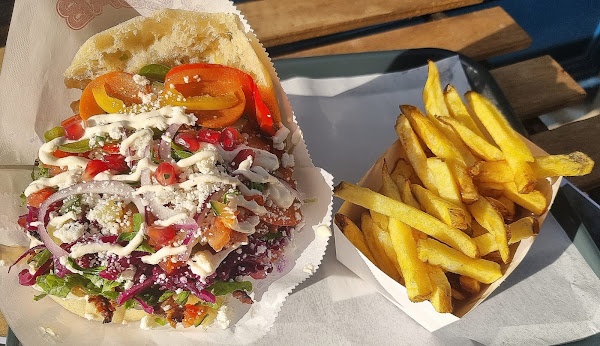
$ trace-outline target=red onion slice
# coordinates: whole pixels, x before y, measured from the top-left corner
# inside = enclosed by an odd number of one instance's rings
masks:
[[[79,195],[87,193],[111,194],[130,199],[136,206],[140,214],[143,215],[145,222],[145,208],[140,198],[133,195],[134,189],[125,183],[114,181],[90,181],[70,186],[53,194],[42,203],[38,212],[38,220],[40,220],[38,227],[38,233],[49,251],[56,257],[68,256],[68,252],[63,249],[52,240],[43,222],[45,219],[49,206],[56,202],[73,195]]]
[[[303,203],[303,197],[301,193],[291,186],[288,182],[283,179],[279,177],[275,176],[282,184],[287,189],[288,189],[292,196],[296,198],[299,202]]]
[[[159,147],[159,154],[160,158],[166,161],[170,161],[172,160],[171,155],[171,145],[170,141],[167,141],[163,139],[162,138]],[[167,129],[163,135],[167,137],[172,139],[175,134],[179,128],[182,124],[171,124]]]

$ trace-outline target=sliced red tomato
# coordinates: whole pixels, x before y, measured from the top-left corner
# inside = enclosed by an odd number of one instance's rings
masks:
[[[56,192],[54,188],[47,187],[31,194],[27,197],[27,204],[32,207],[39,208],[42,203],[49,197]]]
[[[115,153],[119,153],[120,149],[119,143],[111,143],[104,145],[102,148],[103,151],[114,154]]]
[[[199,325],[201,323],[208,313],[207,311],[207,307],[188,304],[185,305],[184,317],[182,321],[182,325],[186,328]]]
[[[244,143],[245,139],[237,130],[232,127],[226,127],[221,133],[219,141],[223,149],[227,151],[231,151],[235,149],[239,145]]]
[[[160,184],[164,186],[171,185],[176,183],[176,173],[175,168],[172,164],[165,162],[161,162],[158,167],[155,173],[155,177]]]
[[[287,209],[280,208],[276,206],[265,206],[267,213],[259,216],[259,219],[265,222],[273,225],[284,226],[290,226],[297,225],[302,219],[302,215],[301,210],[297,208],[293,204]]]
[[[100,160],[92,160],[87,163],[82,179],[85,181],[91,181],[98,174],[104,171],[109,170],[109,166],[107,163]]]
[[[187,149],[192,152],[199,150],[200,146],[200,141],[197,137],[195,133],[187,132],[183,132],[178,134],[177,134],[174,140],[175,143],[184,147]]]
[[[166,227],[160,226],[152,225],[148,226],[147,235],[149,239],[149,244],[158,249],[170,244],[170,241],[175,237],[176,233],[175,229],[171,227]]]
[[[202,142],[210,143],[212,144],[216,144],[218,143],[221,136],[221,132],[208,129],[200,129],[197,134],[197,138]]]
[[[117,173],[121,173],[129,170],[129,168],[125,160],[125,157],[119,154],[108,154],[110,155],[105,155],[102,157],[102,161],[104,161],[107,165],[109,169],[116,172]]]
[[[84,124],[82,119],[79,115],[75,115],[61,122],[61,126],[63,127],[66,138],[70,140],[75,140],[80,139],[85,134]]]
[[[94,115],[106,113],[98,104],[93,93],[93,89],[103,85],[107,95],[122,101],[127,106],[134,104],[140,104],[143,100],[138,96],[139,92],[147,95],[151,90],[149,85],[141,85],[136,83],[133,78],[133,75],[125,72],[117,71],[99,76],[87,85],[82,94],[79,107],[81,118],[85,120]]]

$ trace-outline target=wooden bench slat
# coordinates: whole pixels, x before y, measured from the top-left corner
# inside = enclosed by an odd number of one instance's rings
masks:
[[[392,30],[335,43],[280,56],[278,58],[304,57],[310,56],[353,53],[373,51],[420,48],[425,48],[429,47],[446,49],[458,52],[477,60],[484,60],[492,57],[527,48],[531,43],[531,37],[515,22],[513,18],[500,7],[491,8],[465,14]]]
[[[580,102],[585,98],[586,93],[572,77],[551,57],[547,55],[491,70],[492,74],[519,118],[525,120]]]
[[[480,3],[484,0],[374,0],[357,3],[344,0],[330,0],[326,1],[310,0],[264,0],[240,3],[238,7],[256,33],[259,39],[265,47],[269,47],[302,40],[398,20],[410,18]]]
[[[600,133],[600,116],[596,116],[588,119],[564,125],[554,130],[541,132],[531,136],[531,140],[539,146],[551,154],[565,154],[574,151],[580,151],[585,153],[593,159],[596,163],[591,173],[587,175],[579,177],[567,177],[570,181],[583,190],[588,190],[600,186],[600,147],[597,143],[597,138]]]

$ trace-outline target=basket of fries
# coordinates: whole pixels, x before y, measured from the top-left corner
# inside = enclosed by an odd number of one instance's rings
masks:
[[[370,282],[386,297],[428,330],[433,331],[460,319],[486,299],[521,262],[531,247],[558,190],[562,176],[584,175],[590,172],[594,163],[586,154],[576,152],[565,155],[549,155],[513,130],[495,105],[479,93],[469,92],[465,94],[466,104],[451,85],[442,90],[436,65],[430,61],[428,78],[423,91],[425,114],[414,106],[402,105],[395,126],[398,139],[376,162],[357,184],[341,182],[333,192],[345,201],[335,218],[336,258],[364,280]]]

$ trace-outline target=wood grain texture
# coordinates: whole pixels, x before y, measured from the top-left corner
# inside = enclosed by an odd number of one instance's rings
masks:
[[[524,49],[531,45],[531,37],[515,22],[513,18],[500,7],[495,7],[453,17],[448,17],[425,23],[360,37],[280,56],[276,58],[306,57],[310,56],[353,53],[375,51],[432,47],[446,49],[458,52],[477,60],[483,60],[500,55]]]
[[[586,93],[572,77],[552,58],[548,55],[524,61],[492,70],[492,74],[519,118],[524,120],[580,102],[584,100]]]
[[[377,24],[415,17],[442,11],[480,3],[483,0],[381,0],[359,1],[335,0],[320,1],[316,0],[258,0],[240,3],[238,7],[256,33],[259,39],[265,47],[273,46],[355,29]]]
[[[579,177],[568,177],[568,179],[582,190],[588,190],[593,188],[600,187],[600,147],[598,144],[597,139],[600,132],[600,116],[596,116],[588,119],[564,125],[556,129],[535,134],[531,136],[531,140],[539,146],[551,154],[563,154],[575,151],[580,151],[585,153],[593,159],[596,163],[591,173],[587,175]]]

